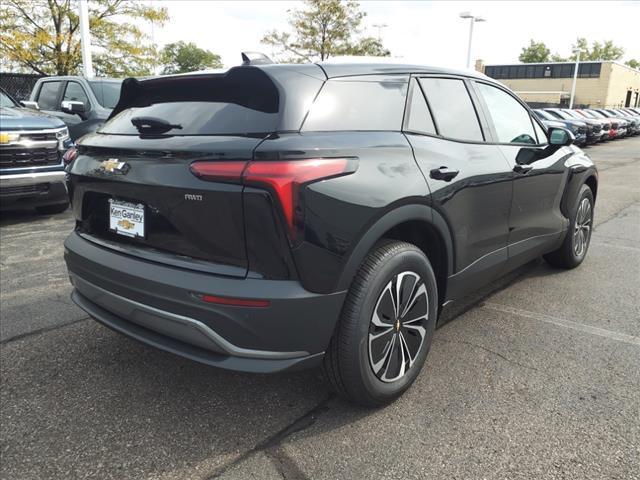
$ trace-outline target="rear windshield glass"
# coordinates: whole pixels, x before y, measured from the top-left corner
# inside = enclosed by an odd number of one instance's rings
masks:
[[[264,73],[257,69],[240,68],[223,75],[199,75],[167,77],[144,81],[127,79],[123,85],[121,98],[110,119],[99,131],[103,133],[129,135],[140,135],[140,130],[133,124],[142,119],[150,120],[155,124],[172,125],[169,129],[160,133],[171,135],[244,135],[257,133],[261,134],[276,131],[279,119],[279,98],[277,89],[273,83]]]
[[[92,90],[101,106],[105,108],[112,109],[117,105],[120,95],[122,82],[89,81],[89,83]]]
[[[346,130],[365,131],[388,130],[401,130],[403,116],[408,85],[408,78],[396,76],[372,81],[363,77],[353,77],[327,81],[314,102],[303,125],[302,131],[333,131]]]

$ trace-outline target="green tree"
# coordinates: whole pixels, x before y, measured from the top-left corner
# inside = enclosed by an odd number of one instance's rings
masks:
[[[520,62],[524,63],[528,63],[545,62],[549,61],[550,55],[550,51],[543,42],[535,42],[531,38],[529,46],[522,48],[522,51],[519,57]]]
[[[277,56],[286,61],[299,62],[321,60],[340,55],[360,55],[387,56],[391,53],[383,47],[380,41],[372,37],[359,38],[361,24],[367,13],[361,11],[358,3],[353,1],[329,0],[305,0],[303,8],[288,10],[289,16],[290,31],[284,32],[270,31],[262,38],[262,43],[266,44],[278,49]]]
[[[18,65],[40,74],[70,75],[78,73],[82,64],[79,31],[78,2],[70,0],[2,0],[0,7],[0,54],[11,64]],[[98,75],[125,76],[151,74],[157,54],[155,47],[140,27],[140,23],[149,22],[161,25],[169,19],[165,8],[155,8],[137,0],[91,0],[88,4],[94,67]]]
[[[640,69],[640,61],[639,61],[635,59],[631,59],[624,63],[627,65],[632,68],[639,69]]]
[[[609,40],[602,42],[594,41],[590,49],[588,42],[585,38],[581,37],[580,36],[572,46],[572,51],[578,49],[581,51],[580,56],[580,61],[599,61],[618,60],[624,55],[624,49],[613,44],[613,42]],[[576,55],[574,53],[568,60],[575,61],[576,59]]]
[[[223,68],[220,56],[208,50],[202,49],[198,47],[193,43],[186,43],[180,40],[179,42],[167,44],[161,51],[161,62],[164,67],[162,73],[167,74],[184,73],[207,69],[208,68]]]

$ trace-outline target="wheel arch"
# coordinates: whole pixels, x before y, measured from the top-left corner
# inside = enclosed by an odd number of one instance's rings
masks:
[[[429,206],[413,204],[401,206],[388,212],[371,225],[361,237],[353,249],[338,281],[338,291],[347,290],[366,256],[379,241],[389,239],[404,241],[414,244],[423,251],[431,263],[437,278],[439,302],[442,302],[446,294],[446,282],[453,269],[453,245],[450,231],[444,218]]]

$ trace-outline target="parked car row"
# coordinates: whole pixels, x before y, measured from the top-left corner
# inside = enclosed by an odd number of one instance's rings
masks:
[[[581,146],[594,144],[608,140],[640,134],[640,108],[590,109],[544,108],[546,109],[534,109],[534,112],[547,128],[552,127],[562,127],[570,129],[575,137],[575,144]]]
[[[62,120],[24,107],[6,92],[0,88],[0,210],[11,209],[21,206],[35,207],[39,212],[49,214],[62,212],[68,207],[68,196],[65,184],[64,156],[71,143],[68,128]]]

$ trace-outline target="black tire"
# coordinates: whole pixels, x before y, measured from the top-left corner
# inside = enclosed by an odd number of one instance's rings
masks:
[[[54,214],[58,214],[63,212],[67,210],[69,203],[62,203],[64,204],[59,204],[42,206],[36,207],[36,211],[41,214],[49,215]]]
[[[340,319],[325,355],[323,363],[324,374],[333,390],[345,399],[366,406],[380,406],[393,400],[409,388],[420,372],[430,347],[436,322],[438,307],[437,303],[438,295],[435,275],[428,259],[422,251],[412,244],[396,241],[389,241],[377,245],[364,260],[350,287]],[[403,312],[393,320],[382,314],[383,307]],[[382,355],[377,358],[389,357],[381,362],[375,362],[379,370],[374,374],[373,349]],[[384,377],[394,374],[388,372],[392,365],[401,374],[397,379]],[[400,301],[394,301],[394,287],[398,282],[400,286]],[[382,319],[384,327],[375,326]],[[376,309],[376,322],[374,322],[374,309]],[[377,328],[383,332],[378,336]],[[411,316],[421,320],[411,320]]]
[[[581,264],[587,253],[590,241],[593,225],[594,200],[592,191],[587,185],[583,185],[580,189],[576,206],[571,214],[569,229],[562,244],[559,249],[544,256],[545,260],[554,267],[569,269],[574,268]],[[588,210],[587,219],[583,218],[584,214],[582,210],[586,204],[588,201]],[[579,230],[582,230],[583,236],[579,235]],[[585,221],[587,222],[585,231]]]

